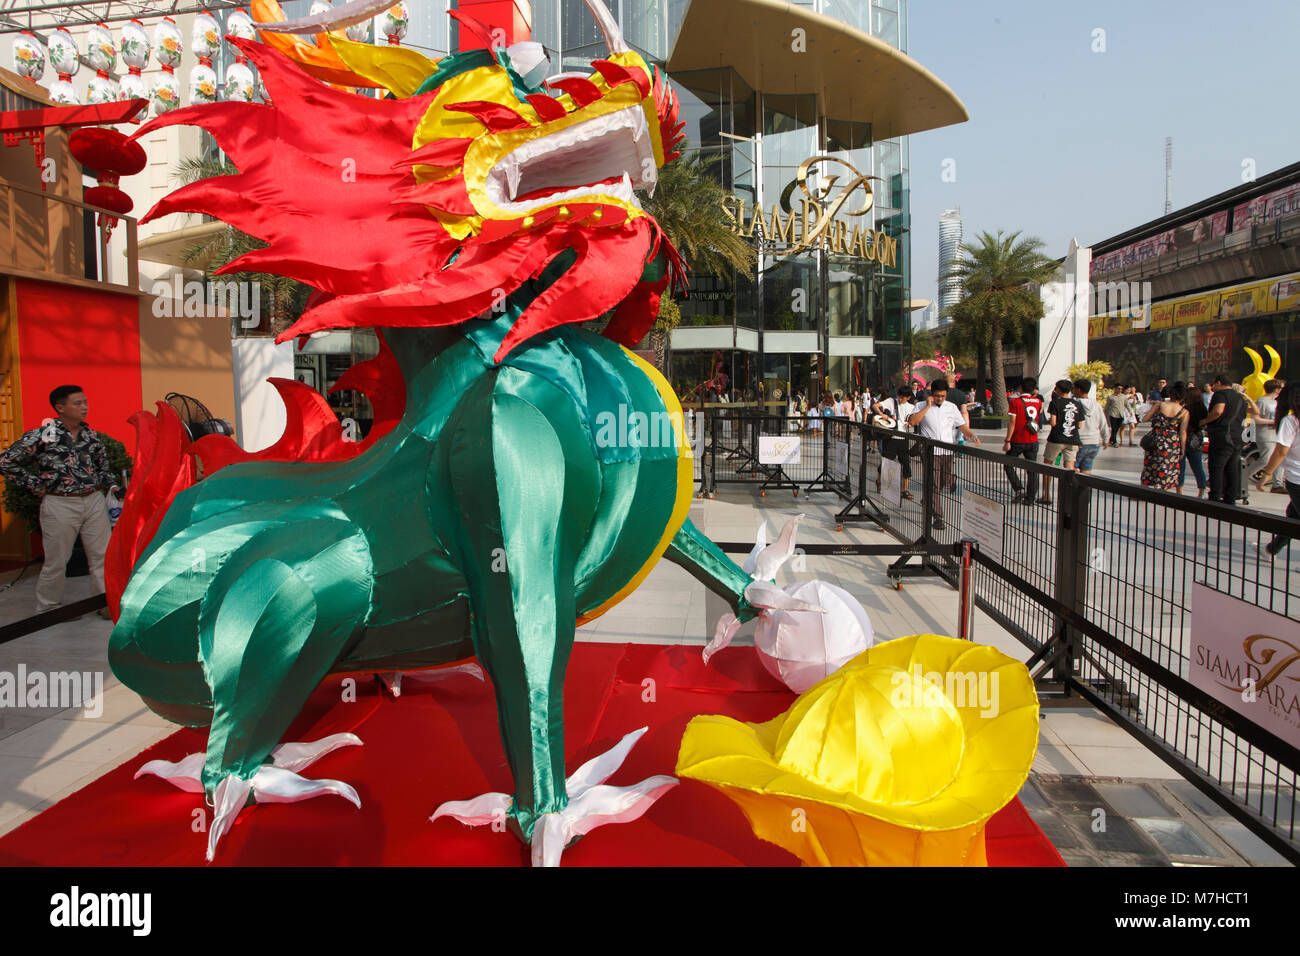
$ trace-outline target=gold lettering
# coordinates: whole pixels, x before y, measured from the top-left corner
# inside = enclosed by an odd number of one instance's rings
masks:
[[[878,234],[874,230],[868,229],[864,231],[862,238],[862,257],[869,260],[876,259],[878,252],[877,244]]]
[[[846,244],[847,226],[842,220],[838,220],[833,223],[830,242],[830,251],[833,253],[843,253],[847,251]]]
[[[882,264],[888,267],[895,267],[896,261],[897,240],[891,238],[882,234],[881,237],[886,244],[886,258],[882,260]]]
[[[789,244],[795,244],[796,225],[797,217],[793,210],[782,226],[780,215],[779,206],[774,203],[771,213],[771,221],[768,238],[774,241],[779,241]]]

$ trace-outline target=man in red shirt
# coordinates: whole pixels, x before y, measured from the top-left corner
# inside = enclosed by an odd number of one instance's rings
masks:
[[[1014,457],[1021,456],[1030,461],[1037,461],[1039,442],[1039,428],[1044,419],[1043,399],[1034,394],[1036,382],[1034,378],[1024,378],[1018,388],[1013,390],[1008,397],[1008,407],[1011,415],[1003,447],[1004,453]],[[1032,504],[1036,495],[1038,480],[1037,473],[1031,470],[1027,472],[1026,482],[1022,484],[1018,469],[1008,466],[1004,469],[1014,493],[1012,501]]]

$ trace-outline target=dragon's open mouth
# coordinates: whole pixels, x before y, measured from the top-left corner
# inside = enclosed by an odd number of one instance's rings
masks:
[[[612,196],[640,209],[633,191],[635,187],[653,194],[657,181],[657,169],[645,111],[638,105],[592,118],[523,144],[501,159],[488,175],[484,187],[489,199],[500,209],[521,215],[541,206],[568,200],[578,201],[598,194]]]

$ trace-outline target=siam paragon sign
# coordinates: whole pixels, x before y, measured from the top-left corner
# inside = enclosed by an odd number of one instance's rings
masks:
[[[853,218],[865,216],[875,201],[869,181],[878,177],[864,176],[844,160],[824,155],[806,159],[799,167],[794,181],[766,217],[761,208],[748,209],[745,199],[733,195],[723,202],[723,209],[731,220],[733,233],[758,241],[760,245],[779,244],[786,248],[772,251],[775,256],[786,256],[819,248],[829,252],[878,262],[889,268],[896,268],[898,241],[868,224],[850,224],[839,215]],[[791,195],[796,185],[803,194],[799,210],[791,207]],[[810,175],[818,171],[818,185],[809,184]]]

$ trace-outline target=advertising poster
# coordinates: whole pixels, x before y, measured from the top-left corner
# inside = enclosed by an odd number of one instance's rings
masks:
[[[901,508],[902,474],[900,462],[883,457],[880,462],[881,488],[881,495],[885,502],[896,508]]]
[[[1217,317],[1221,319],[1230,319],[1243,318],[1272,311],[1272,298],[1269,294],[1270,283],[1258,283],[1221,291]]]
[[[1174,305],[1171,301],[1152,305],[1152,319],[1151,326],[1152,330],[1174,328]]]
[[[1296,273],[1273,282],[1269,288],[1269,294],[1275,310],[1280,312],[1300,308],[1300,273]]]
[[[1196,583],[1192,591],[1189,681],[1242,716],[1293,745],[1300,746],[1300,623]]]
[[[1196,331],[1196,351],[1197,367],[1202,375],[1210,375],[1230,372],[1233,361],[1234,326],[1226,325]]]
[[[783,465],[796,464],[800,463],[801,443],[801,438],[797,436],[759,436],[759,464],[776,465]]]
[[[1217,293],[1203,295],[1174,301],[1174,326],[1179,327],[1198,324],[1214,320],[1218,297]]]
[[[832,443],[830,459],[832,477],[847,479],[849,470],[849,446],[847,442],[837,440]]]

